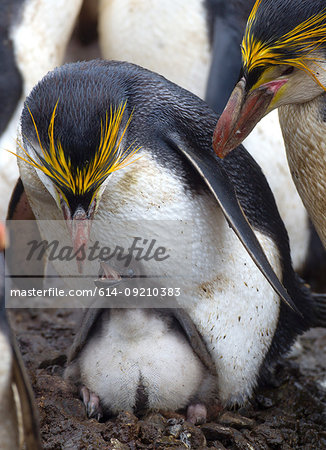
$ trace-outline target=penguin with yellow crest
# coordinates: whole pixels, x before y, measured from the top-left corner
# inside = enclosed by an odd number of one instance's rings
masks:
[[[312,295],[293,272],[286,231],[277,211],[273,196],[259,167],[241,145],[223,161],[219,160],[211,147],[212,134],[218,117],[202,100],[157,74],[128,63],[92,61],[65,65],[49,73],[34,88],[26,101],[21,120],[21,137],[17,151],[21,180],[12,196],[9,219],[15,220],[16,215],[33,214],[39,223],[44,219],[64,222],[66,233],[74,248],[87,247],[96,239],[102,239],[110,246],[116,245],[120,236],[135,236],[134,222],[141,221],[144,235],[158,234],[175,258],[160,266],[150,262],[143,275],[163,276],[158,280],[161,285],[170,282],[164,271],[180,274],[180,269],[187,267],[187,258],[179,259],[185,247],[191,252],[191,268],[178,279],[182,297],[173,296],[177,305],[186,311],[202,339],[213,362],[217,396],[223,405],[241,404],[251,397],[279,356],[289,350],[297,335],[314,326],[325,326],[324,298]],[[80,367],[79,379],[93,396],[96,406],[104,395],[106,408],[110,403],[110,389],[105,393],[105,376],[110,373],[110,364],[104,365],[108,372],[101,370],[96,382],[93,376],[104,355],[93,358],[92,346],[105,349],[123,326],[122,313],[119,320],[111,321],[114,313],[102,316],[101,328],[96,327],[97,320],[88,325],[72,358]],[[124,407],[123,397],[142,391],[147,399],[153,392],[162,400],[161,407],[169,407],[163,392],[171,392],[171,380],[153,390],[145,387],[154,379],[145,380],[147,371],[135,354],[138,373],[130,392],[121,380],[121,398],[115,398],[115,412]],[[192,224],[190,240],[172,230],[166,224],[179,222]],[[161,351],[153,339],[147,353]],[[56,268],[62,276],[68,275],[60,262]],[[78,260],[79,274],[87,267]],[[154,314],[152,323],[154,327],[160,322]],[[95,382],[90,386],[86,385],[91,376]],[[191,404],[191,390],[186,394]],[[23,212],[19,206],[24,198]],[[44,236],[50,230],[42,228]],[[112,311],[120,316],[117,307]],[[198,402],[207,400],[199,396]]]

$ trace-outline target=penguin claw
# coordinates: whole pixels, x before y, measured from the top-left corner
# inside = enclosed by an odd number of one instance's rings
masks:
[[[86,412],[88,418],[95,418],[98,422],[103,416],[103,414],[102,409],[100,405],[100,401],[99,397],[95,394],[89,391],[90,390],[86,387],[84,385],[81,389],[81,394],[83,402],[85,406]]]
[[[86,407],[88,403],[90,398],[90,393],[88,389],[84,386],[80,389],[80,393],[84,404]]]
[[[195,425],[197,425],[205,423],[207,418],[207,409],[205,405],[201,403],[196,403],[198,404],[192,404],[188,406],[187,411],[187,421]]]

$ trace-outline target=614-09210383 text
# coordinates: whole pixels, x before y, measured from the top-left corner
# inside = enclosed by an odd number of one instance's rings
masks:
[[[52,297],[71,297],[75,296],[80,297],[84,296],[89,297],[93,297],[97,296],[102,297],[108,297],[122,295],[128,297],[177,297],[181,295],[181,288],[177,287],[135,287],[131,288],[127,287],[122,288],[112,287],[98,287],[96,286],[92,289],[64,289],[51,287],[46,289],[38,289],[34,288],[28,289],[10,289],[10,295],[13,297],[45,297],[43,296]]]

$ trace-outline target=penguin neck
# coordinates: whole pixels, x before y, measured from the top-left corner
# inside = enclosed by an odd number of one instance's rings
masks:
[[[279,108],[279,118],[285,144],[288,162],[293,179],[300,196],[319,235],[326,248],[326,203],[325,199],[326,195],[326,93],[307,103],[287,105]]]

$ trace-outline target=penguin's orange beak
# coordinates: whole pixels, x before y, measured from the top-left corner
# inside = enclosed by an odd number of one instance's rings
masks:
[[[79,273],[82,273],[86,256],[86,252],[88,244],[94,212],[95,210],[94,205],[95,199],[91,204],[87,212],[86,212],[82,206],[78,206],[72,215],[70,208],[64,200],[61,195],[61,206],[64,218],[66,222],[71,238],[73,246],[74,254],[76,258],[77,265]]]
[[[82,207],[78,207],[72,217],[69,228],[73,245],[74,253],[76,255],[76,259],[79,273],[83,272],[84,261],[86,256],[86,251],[88,243],[92,221],[88,218],[86,212]]]
[[[250,133],[258,122],[269,112],[274,108],[269,108],[272,101],[279,90],[287,81],[286,79],[270,81],[248,92],[245,78],[242,78],[235,87],[223,112],[218,121],[213,136],[213,147],[215,152],[220,158],[224,158],[228,153],[239,145]]]

